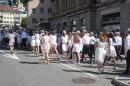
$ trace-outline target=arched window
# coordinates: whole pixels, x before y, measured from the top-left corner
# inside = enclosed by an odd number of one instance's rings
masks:
[[[72,31],[76,31],[76,20],[72,20],[71,23],[71,27]]]

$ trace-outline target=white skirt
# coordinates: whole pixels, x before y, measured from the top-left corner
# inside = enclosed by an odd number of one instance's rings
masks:
[[[67,48],[67,44],[62,44],[62,51],[67,51],[68,49]]]
[[[14,41],[15,42],[12,38],[10,41],[9,39],[9,45],[14,45]]]
[[[75,52],[80,52],[80,44],[73,44],[73,48],[72,51]]]
[[[32,40],[31,42],[31,46],[35,46],[35,40]]]
[[[109,53],[109,48],[107,48],[106,56],[112,57],[116,57],[117,55],[116,56],[116,51],[114,46],[110,46],[110,51]]]
[[[96,48],[95,53],[95,61],[100,61],[98,62],[103,63],[104,62],[104,58],[106,53],[106,50],[103,48],[98,48],[100,47]]]
[[[35,46],[40,46],[40,41],[41,40],[37,39],[35,41]]]

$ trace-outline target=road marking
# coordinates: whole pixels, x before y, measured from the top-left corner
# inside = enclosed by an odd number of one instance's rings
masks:
[[[62,63],[59,63],[62,65],[72,69],[77,70],[85,74],[94,78],[96,78],[98,77],[92,74],[88,73],[87,73],[84,71],[70,66]]]
[[[8,57],[13,59],[20,60],[15,54],[10,55],[10,54],[5,53],[4,51],[0,50],[0,52],[4,54],[3,56]]]

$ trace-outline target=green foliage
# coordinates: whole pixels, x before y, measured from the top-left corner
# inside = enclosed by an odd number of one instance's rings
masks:
[[[25,5],[25,0],[21,0],[19,1]],[[18,0],[13,0],[13,4],[15,5]],[[8,0],[10,6],[12,6],[11,0]]]
[[[2,19],[1,21],[0,19],[0,23],[3,23]]]
[[[24,17],[21,22],[21,25],[20,26],[24,28],[27,28],[27,17]]]

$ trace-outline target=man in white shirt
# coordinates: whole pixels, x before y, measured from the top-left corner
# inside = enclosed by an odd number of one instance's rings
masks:
[[[120,58],[122,62],[123,59],[120,55],[121,50],[122,46],[122,38],[120,36],[120,32],[116,32],[117,47],[116,46],[117,57],[116,59],[117,61],[119,57]]]
[[[22,42],[23,48],[26,48],[26,44],[28,36],[26,32],[26,31],[25,29],[22,33],[21,38],[22,38]]]
[[[82,53],[82,57],[81,61],[83,61],[84,57],[85,54],[89,54],[90,49],[89,51],[90,48],[89,44],[90,42],[90,38],[91,37],[87,36],[87,31],[85,30],[84,29],[82,33],[83,35],[82,40],[83,48]]]
[[[93,63],[92,60],[93,59],[92,56],[95,55],[95,48],[94,44],[95,40],[94,33],[92,32],[90,32],[90,51],[89,55],[90,59],[90,63]]]
[[[122,73],[125,74],[129,75],[129,71],[130,61],[130,28],[127,29],[128,35],[126,38],[125,45],[125,54],[127,55],[126,60],[127,64],[125,72]]]

